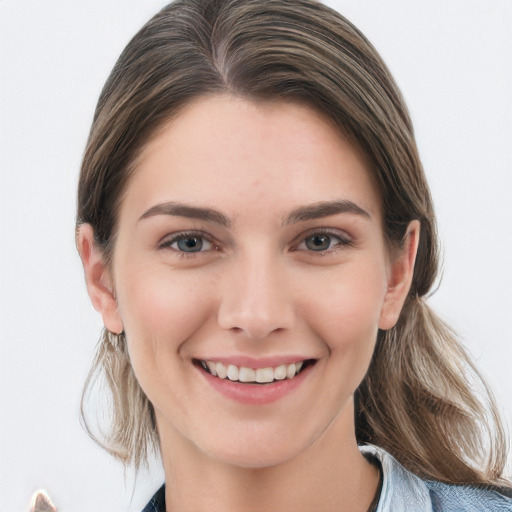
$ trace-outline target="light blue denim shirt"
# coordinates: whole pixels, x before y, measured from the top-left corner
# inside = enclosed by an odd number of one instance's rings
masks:
[[[362,453],[369,453],[375,456],[381,463],[383,474],[382,487],[377,512],[512,512],[512,499],[507,498],[494,491],[481,489],[470,486],[449,485],[434,481],[425,481],[408,471],[389,454],[385,451],[375,446],[360,446]],[[165,512],[165,491],[163,485],[142,512]]]
[[[512,512],[512,499],[507,498],[494,491],[480,489],[470,486],[451,485],[433,481],[425,481],[408,471],[387,452],[375,446],[363,446],[359,448],[363,452],[370,453],[377,457],[381,463],[383,472],[382,489],[378,507],[376,512],[464,512],[505,511]]]

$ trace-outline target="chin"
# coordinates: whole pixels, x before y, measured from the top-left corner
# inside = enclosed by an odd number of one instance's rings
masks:
[[[295,432],[291,435],[287,432],[271,433],[255,432],[243,434],[233,432],[222,440],[218,438],[216,444],[205,451],[213,460],[236,467],[248,469],[259,469],[275,467],[285,463],[297,457],[313,444],[314,440],[306,436],[301,436]]]
[[[224,464],[244,469],[250,469],[255,470],[275,467],[285,463],[297,457],[302,450],[281,449],[278,451],[271,451],[257,452],[254,448],[250,450],[243,450],[236,452],[231,451],[211,454],[215,459]]]

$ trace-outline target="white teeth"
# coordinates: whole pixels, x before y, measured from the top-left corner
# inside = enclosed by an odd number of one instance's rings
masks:
[[[229,380],[236,381],[239,379],[239,370],[237,366],[231,364],[231,365],[228,366],[227,371],[227,376]]]
[[[206,364],[211,374],[215,376],[217,375],[216,368],[216,363],[215,363],[211,361],[206,361]]]
[[[274,372],[272,368],[268,367],[266,368],[260,368],[256,370],[256,382],[261,383],[268,383],[273,381],[274,379]]]
[[[208,368],[209,372],[213,375],[223,379],[227,378],[232,381],[237,381],[247,383],[270,383],[277,380],[291,379],[296,376],[303,366],[304,361],[293,363],[280,365],[274,368],[270,367],[254,369],[246,367],[241,367],[231,364],[226,367],[223,363],[210,361],[201,361],[201,365]]]
[[[274,378],[277,380],[282,380],[286,378],[287,376],[287,366],[285,365],[281,365],[274,369]]]
[[[257,372],[253,369],[251,368],[241,367],[239,370],[239,379],[237,379],[241,382],[254,382],[256,379]]]
[[[215,365],[215,369],[216,373],[219,378],[224,379],[227,377],[227,370],[225,366],[222,363],[218,362]]]

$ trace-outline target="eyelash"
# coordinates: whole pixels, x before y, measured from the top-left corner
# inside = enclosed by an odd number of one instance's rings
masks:
[[[341,233],[337,230],[327,228],[325,229],[318,229],[311,231],[305,235],[301,235],[299,242],[292,245],[292,251],[304,251],[314,255],[324,256],[337,251],[345,247],[353,246],[353,242],[349,236]],[[197,231],[185,231],[174,234],[170,239],[165,240],[159,245],[159,249],[169,249],[175,252],[180,257],[196,257],[198,253],[210,251],[219,251],[221,246],[203,232]],[[316,251],[307,247],[307,240],[315,237],[328,237],[330,243],[333,239],[338,242],[333,246]],[[186,251],[171,246],[187,239],[197,239],[201,241],[201,245],[200,250],[194,251]],[[212,245],[207,249],[203,251],[203,246],[205,242]],[[301,249],[301,245],[306,246]]]
[[[334,229],[325,228],[323,229],[316,229],[310,232],[305,235],[301,235],[301,238],[298,244],[294,246],[293,250],[304,250],[312,255],[325,256],[341,249],[345,247],[349,247],[353,246],[353,240],[346,234]],[[333,239],[337,241],[335,245],[324,250],[320,250],[316,251],[312,249],[308,249],[306,245],[306,241],[315,237],[327,237],[332,241]],[[306,248],[300,248],[302,244]]]
[[[193,251],[185,251],[172,247],[175,244],[188,239],[197,239],[201,240],[201,246],[206,242],[212,245],[208,250],[218,251],[220,247],[211,237],[205,235],[205,233],[198,231],[185,231],[173,235],[172,238],[165,240],[159,245],[159,249],[169,249],[175,252],[180,257],[194,257],[198,254],[196,253],[207,252],[203,250]]]

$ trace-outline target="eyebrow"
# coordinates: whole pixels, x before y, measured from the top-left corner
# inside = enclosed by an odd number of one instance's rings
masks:
[[[324,201],[301,207],[294,210],[286,217],[284,224],[288,225],[338,214],[346,213],[358,215],[366,218],[371,219],[371,215],[365,210],[352,201],[346,200],[339,200],[335,201]],[[194,206],[176,202],[165,202],[153,206],[144,213],[139,219],[140,220],[159,215],[164,215],[177,216],[201,220],[209,222],[213,222],[225,227],[230,227],[231,223],[230,219],[222,213],[212,208]]]
[[[338,200],[336,201],[325,201],[312,204],[304,207],[300,207],[292,211],[285,220],[285,224],[292,224],[325,217],[338,214],[346,213],[358,215],[371,220],[371,214],[352,201],[346,200]]]
[[[155,205],[145,212],[139,219],[139,221],[157,215],[164,215],[177,216],[213,222],[225,227],[229,227],[231,225],[231,221],[223,214],[215,209],[203,207],[198,207],[181,203],[171,202],[166,202]]]

